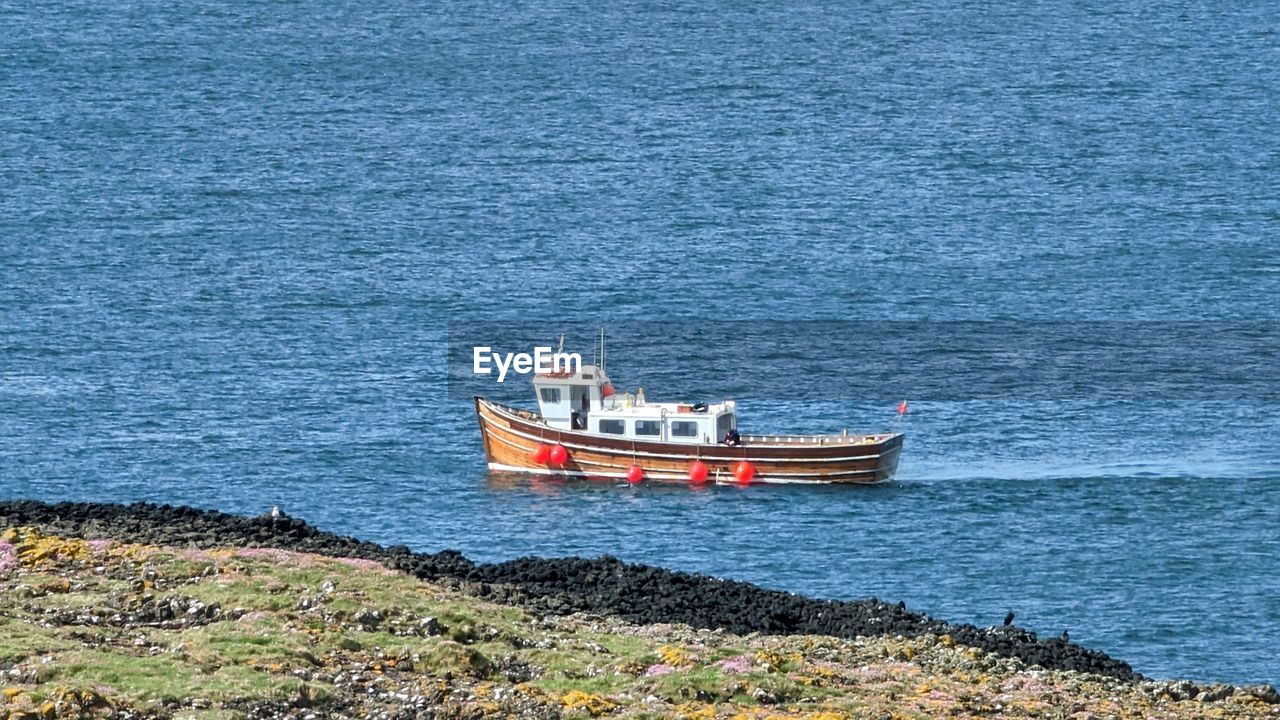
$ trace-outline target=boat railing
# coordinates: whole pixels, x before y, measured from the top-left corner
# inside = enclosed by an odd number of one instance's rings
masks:
[[[542,416],[538,413],[527,409],[504,405],[490,401],[486,401],[490,405],[502,412],[519,417],[532,422],[544,422]]]
[[[888,434],[870,435],[825,434],[815,435],[784,434],[766,435],[749,435],[745,434],[740,436],[743,444],[762,445],[840,445],[867,444],[881,441],[888,437]]]

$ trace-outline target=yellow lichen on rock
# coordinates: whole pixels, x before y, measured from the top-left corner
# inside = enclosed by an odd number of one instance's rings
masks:
[[[33,567],[46,563],[55,563],[71,561],[88,561],[92,556],[92,550],[86,541],[76,538],[67,538],[45,535],[35,528],[25,527],[12,527],[0,534],[0,540],[9,543],[14,547],[19,563],[25,567]]]
[[[717,713],[715,705],[695,702],[689,702],[677,706],[675,710],[675,716],[681,720],[715,720]]]
[[[560,700],[565,709],[571,712],[584,711],[594,717],[600,716],[609,713],[618,706],[615,702],[603,697],[577,690],[572,690],[561,696]]]
[[[662,663],[676,667],[685,667],[693,664],[692,656],[684,649],[673,645],[662,645],[658,650],[658,655]]]
[[[804,685],[815,687],[827,687],[832,685],[839,684],[840,674],[829,668],[820,666],[812,666],[807,668],[795,678]]]
[[[141,562],[148,560],[161,549],[151,545],[128,543],[109,542],[103,549],[106,554],[113,558]]]
[[[799,663],[803,661],[803,654],[796,652],[784,653],[767,649],[756,652],[755,656],[757,660],[771,671],[778,671],[786,664],[790,663],[795,664]]]

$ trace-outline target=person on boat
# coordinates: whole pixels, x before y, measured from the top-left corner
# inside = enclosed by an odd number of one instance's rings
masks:
[[[737,446],[741,445],[741,439],[739,434],[736,429],[730,428],[726,433],[723,443],[729,446]]]

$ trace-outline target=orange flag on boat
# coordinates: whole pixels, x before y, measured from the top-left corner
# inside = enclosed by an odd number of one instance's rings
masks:
[[[909,408],[908,403],[905,399],[897,406],[898,415],[903,415],[907,413]]]

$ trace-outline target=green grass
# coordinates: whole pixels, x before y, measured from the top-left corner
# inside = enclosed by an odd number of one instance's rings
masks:
[[[0,664],[12,664],[28,658],[38,658],[73,650],[81,646],[81,643],[68,639],[65,633],[57,629],[44,628],[0,615]]]
[[[198,669],[171,656],[138,657],[107,651],[81,649],[59,655],[58,662],[43,669],[40,679],[44,682],[81,687],[108,686],[126,696],[142,701],[157,700],[161,701],[182,699],[197,687]]]

